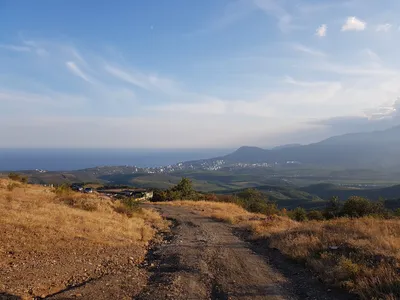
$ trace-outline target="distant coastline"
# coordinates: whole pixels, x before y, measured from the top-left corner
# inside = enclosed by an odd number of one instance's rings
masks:
[[[201,159],[205,159],[230,153],[233,149],[9,149],[5,148],[0,150],[0,171],[8,171],[12,170],[16,171],[41,169],[51,171],[65,171],[76,170],[100,166],[134,165],[140,167],[154,167],[163,166],[180,162]]]

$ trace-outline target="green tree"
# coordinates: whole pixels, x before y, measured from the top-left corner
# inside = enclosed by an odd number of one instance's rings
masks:
[[[179,197],[182,199],[191,199],[194,193],[192,182],[190,179],[183,177],[179,183],[171,189],[173,193],[174,192],[177,193],[177,197]]]
[[[369,215],[373,213],[373,207],[368,199],[362,197],[354,196],[348,199],[344,204],[342,210],[342,215],[350,217],[361,217]]]
[[[247,210],[251,212],[257,213],[261,213],[267,215],[278,214],[278,209],[275,203],[270,202],[265,194],[260,191],[256,189],[246,189],[236,194],[236,196],[238,199],[238,204]]]
[[[338,197],[334,196],[328,202],[325,209],[323,214],[326,219],[330,219],[339,217],[341,210],[341,204]]]

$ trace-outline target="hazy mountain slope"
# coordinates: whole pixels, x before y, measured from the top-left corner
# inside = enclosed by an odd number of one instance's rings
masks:
[[[383,131],[349,134],[333,137],[317,143],[301,146],[287,147],[270,150],[266,150],[255,147],[241,147],[236,151],[221,158],[230,163],[256,163],[265,162],[272,163],[276,162],[281,163],[285,163],[288,161],[298,161],[304,164],[323,165],[327,166],[376,167],[392,167],[396,165],[400,165],[400,126]]]
[[[325,200],[335,196],[339,197],[342,201],[352,196],[360,196],[368,198],[372,200],[377,200],[381,197],[385,199],[395,199],[400,198],[400,185],[397,185],[389,187],[373,189],[362,189],[348,188],[335,185],[331,184],[317,184],[304,187],[298,189],[311,194],[316,195]]]

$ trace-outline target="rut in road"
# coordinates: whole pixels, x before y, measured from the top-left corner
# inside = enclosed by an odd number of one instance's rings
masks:
[[[162,213],[175,221],[172,240],[165,242],[149,254],[149,269],[152,273],[148,285],[136,299],[297,299],[283,287],[286,283],[284,277],[274,270],[259,256],[252,252],[247,243],[242,241],[232,233],[232,229],[225,224],[190,212],[185,208],[166,206],[157,206]]]
[[[164,242],[158,245],[149,252],[145,265],[147,270],[150,274],[147,285],[135,299],[141,300],[148,299],[215,299],[256,299],[296,299],[319,300],[352,300],[356,297],[337,290],[333,291],[322,284],[301,266],[288,261],[275,251],[263,246],[261,252],[258,246],[244,241],[234,234],[234,228],[227,224],[200,215],[189,208],[166,205],[149,205],[150,207],[159,210],[161,214],[173,221],[174,225],[170,234],[166,236]],[[272,251],[273,254],[266,254]]]

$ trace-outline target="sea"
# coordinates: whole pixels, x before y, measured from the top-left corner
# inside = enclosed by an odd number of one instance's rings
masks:
[[[60,171],[77,170],[99,166],[121,166],[125,165],[141,167],[155,167],[164,166],[181,162],[201,159],[205,159],[225,155],[233,151],[233,149],[145,149],[140,149],[0,149],[0,171],[12,171],[33,170],[38,169],[50,171]]]

